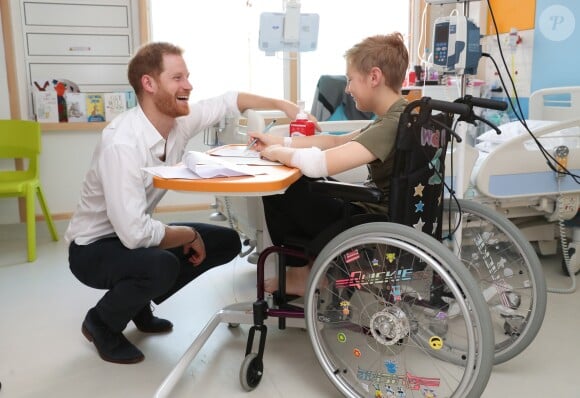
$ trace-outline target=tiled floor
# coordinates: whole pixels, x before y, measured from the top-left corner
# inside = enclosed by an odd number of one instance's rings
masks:
[[[117,365],[102,361],[80,332],[80,326],[87,309],[93,305],[103,293],[81,285],[68,270],[65,241],[51,242],[43,222],[38,223],[38,261],[26,263],[25,225],[0,225],[0,381],[2,385],[0,398],[36,398],[40,397],[77,398],[152,397],[160,384],[214,313],[227,304],[252,300],[254,296],[255,276],[251,265],[240,259],[204,275],[155,310],[156,314],[174,321],[173,333],[161,336],[149,336],[139,333],[131,323],[125,334],[147,355],[145,361],[135,365]],[[244,352],[248,327],[243,325],[236,330],[220,324],[173,390],[171,397],[335,397],[339,395],[318,365],[305,331],[295,328],[283,330],[269,329],[265,359],[265,373],[257,389],[249,393],[243,391],[237,378]],[[580,397],[580,292],[572,294],[549,293],[546,317],[539,335],[523,353],[504,364],[495,366],[484,397]],[[561,274],[558,255],[542,259],[549,287],[570,287],[571,280]],[[187,215],[206,221],[207,214],[200,212]],[[57,227],[62,235],[67,223],[59,222]],[[174,214],[163,216],[169,219],[185,219]]]

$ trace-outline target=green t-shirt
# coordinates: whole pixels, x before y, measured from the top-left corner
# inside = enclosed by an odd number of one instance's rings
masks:
[[[356,203],[371,213],[379,213],[388,214],[388,204],[390,183],[394,165],[395,147],[399,119],[408,102],[403,98],[399,98],[389,109],[384,115],[380,115],[368,126],[361,130],[361,133],[353,140],[358,142],[370,151],[377,159],[367,165],[369,172],[369,179],[365,184],[375,186],[380,189],[384,196],[384,200],[381,204]]]

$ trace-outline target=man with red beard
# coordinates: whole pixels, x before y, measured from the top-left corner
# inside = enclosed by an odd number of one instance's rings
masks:
[[[106,361],[128,364],[142,361],[145,355],[121,333],[131,320],[140,331],[147,333],[164,333],[172,330],[172,322],[152,315],[151,302],[159,304],[207,270],[229,262],[241,251],[239,235],[233,229],[202,223],[180,223],[167,225],[152,217],[153,210],[166,192],[153,186],[151,175],[143,171],[144,167],[178,164],[181,160],[188,141],[197,133],[221,120],[227,115],[237,115],[249,108],[279,109],[293,120],[300,109],[291,102],[244,93],[231,92],[193,104],[188,103],[192,87],[188,80],[189,73],[180,48],[168,43],[150,43],[141,48],[128,64],[128,77],[138,99],[138,105],[115,118],[103,131],[82,186],[80,201],[65,234],[69,247],[69,262],[72,273],[83,283],[93,288],[108,290],[87,314],[81,328],[85,338],[94,343],[101,358]]]

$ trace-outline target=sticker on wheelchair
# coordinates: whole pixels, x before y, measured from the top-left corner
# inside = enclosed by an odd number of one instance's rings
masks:
[[[430,336],[429,343],[430,347],[435,350],[440,350],[443,346],[443,340],[441,337],[437,336],[432,336],[431,338]]]
[[[358,250],[356,249],[354,249],[344,254],[344,260],[347,264],[357,260],[360,259],[360,254]]]

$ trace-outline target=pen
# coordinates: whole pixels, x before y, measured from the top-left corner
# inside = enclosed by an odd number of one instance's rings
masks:
[[[274,119],[263,129],[262,133],[266,133],[273,127],[276,122],[276,120]],[[254,146],[257,142],[258,140],[259,139],[255,138],[247,145],[246,150],[248,150]]]

